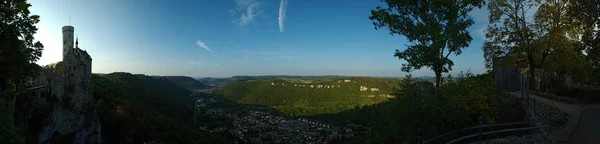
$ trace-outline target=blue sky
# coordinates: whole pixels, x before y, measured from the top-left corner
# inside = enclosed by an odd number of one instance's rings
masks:
[[[307,0],[288,0],[284,8],[280,0],[207,0],[203,1],[189,0],[158,0],[154,1],[118,0],[92,1],[66,0],[30,0],[32,13],[41,16],[41,22],[37,25],[39,29],[35,38],[43,43],[45,47],[42,58],[37,63],[43,65],[60,61],[62,48],[61,41],[61,26],[72,25],[79,40],[79,46],[92,56],[92,72],[97,73],[126,72],[153,75],[182,75],[196,77],[227,77],[237,75],[339,75],[362,76],[401,77],[408,74],[399,70],[403,61],[393,56],[395,49],[405,49],[406,39],[401,36],[391,36],[384,30],[375,30],[368,17],[371,9],[384,4],[377,0],[329,0],[325,1]],[[474,39],[458,58],[451,56],[455,64],[452,74],[470,70],[474,73],[481,73],[485,71],[481,47],[484,39],[483,33],[488,21],[486,9],[478,9],[470,13],[476,22],[469,30]],[[432,72],[427,68],[410,73],[416,76],[433,76]]]

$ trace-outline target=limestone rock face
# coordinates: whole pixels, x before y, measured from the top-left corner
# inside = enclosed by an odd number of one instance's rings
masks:
[[[100,122],[98,118],[85,115],[77,111],[61,107],[57,107],[52,113],[51,120],[51,124],[42,131],[39,136],[40,140],[40,143],[45,143],[54,139],[68,135],[74,136],[70,138],[60,142],[70,142],[78,144],[90,143],[94,144],[98,144],[102,142],[101,137],[101,129]]]
[[[95,144],[102,143],[101,134],[101,127],[98,115],[97,114],[91,105],[93,101],[91,88],[88,83],[83,82],[75,84],[68,84],[60,77],[54,77],[54,82],[50,86],[52,93],[57,96],[58,102],[54,104],[54,108],[51,113],[49,125],[43,129],[43,130],[39,135],[39,139],[40,143],[46,143],[50,142],[55,143],[63,143],[63,142],[80,144],[87,143]],[[60,142],[56,140],[60,138]]]

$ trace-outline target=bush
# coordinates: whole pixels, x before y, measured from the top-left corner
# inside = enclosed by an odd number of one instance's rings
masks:
[[[558,85],[555,91],[555,94],[559,96],[570,97],[587,102],[600,102],[600,90],[599,88],[585,87],[570,87],[566,85],[562,84],[564,85]]]
[[[462,128],[473,126],[478,124],[479,116],[482,116],[485,124],[500,122],[505,122],[514,120],[518,121],[523,116],[514,116],[512,107],[515,103],[514,98],[505,94],[500,90],[493,87],[491,75],[487,74],[475,76],[469,73],[459,75],[459,78],[446,77],[441,86],[442,97],[436,97],[431,87],[423,86],[422,82],[409,78],[403,80],[400,85],[401,89],[397,89],[393,92],[396,98],[384,103],[377,105],[373,108],[364,109],[360,116],[363,117],[373,117],[373,127],[369,132],[369,137],[365,140],[369,143],[414,143],[419,136],[417,132],[422,131],[422,139],[430,138],[443,133]]]
[[[0,99],[0,142],[5,143],[24,143],[23,131],[19,128],[19,126],[13,124],[13,120],[14,120],[10,111],[8,107],[8,102],[5,101],[5,99],[1,98]]]

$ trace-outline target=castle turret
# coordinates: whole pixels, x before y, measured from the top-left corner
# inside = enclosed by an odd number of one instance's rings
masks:
[[[73,39],[74,32],[74,28],[73,26],[69,26],[67,25],[62,27],[63,43],[63,61],[67,54],[67,52],[73,49],[73,43],[74,37]]]
[[[91,58],[87,52],[79,48],[78,43],[78,37],[75,43],[75,48],[73,45],[73,40],[74,28],[71,26],[64,26],[63,28],[63,75],[67,80],[67,85],[73,85],[78,84],[82,82],[89,83],[91,76]]]

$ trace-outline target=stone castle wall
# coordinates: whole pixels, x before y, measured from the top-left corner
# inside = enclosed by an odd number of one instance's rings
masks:
[[[38,79],[47,79],[40,82],[47,81],[52,97],[56,97],[58,100],[54,102],[54,108],[50,116],[50,121],[39,135],[39,143],[47,143],[57,136],[73,134],[73,143],[102,143],[101,134],[101,125],[97,114],[94,109],[90,104],[94,102],[92,95],[91,80],[91,56],[85,51],[76,47],[72,47],[73,26],[65,26],[63,29],[63,44],[64,48],[63,59],[63,74],[60,75],[52,73],[43,75]]]
[[[80,83],[83,81],[88,82],[91,78],[91,58],[87,53],[87,52],[78,48],[72,48],[74,49],[70,49],[66,56],[66,57],[63,58],[63,64],[64,76],[67,80],[67,85],[72,85]]]

